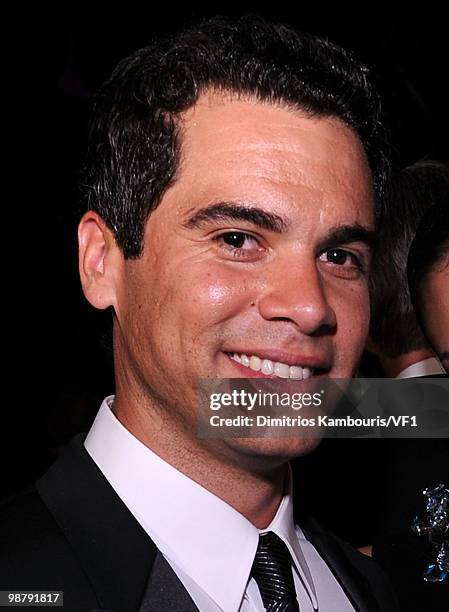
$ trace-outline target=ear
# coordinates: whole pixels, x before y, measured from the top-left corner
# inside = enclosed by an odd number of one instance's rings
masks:
[[[112,305],[116,311],[118,287],[118,283],[124,260],[122,252],[116,243],[113,233],[98,214],[89,210],[82,218],[79,224],[78,231],[79,257],[79,269],[82,288],[86,298],[95,308],[104,309]]]

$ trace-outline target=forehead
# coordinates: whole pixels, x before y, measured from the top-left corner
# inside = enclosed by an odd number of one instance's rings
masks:
[[[281,213],[294,202],[319,208],[323,215],[329,210],[335,220],[340,210],[346,216],[351,211],[355,217],[372,215],[373,201],[372,177],[363,147],[355,133],[339,119],[310,117],[303,112],[282,106],[210,92],[201,96],[196,104],[183,115],[181,126],[182,156],[178,178],[170,195],[177,199],[177,206],[183,208],[204,205],[209,201],[232,200],[242,202],[254,202]]]

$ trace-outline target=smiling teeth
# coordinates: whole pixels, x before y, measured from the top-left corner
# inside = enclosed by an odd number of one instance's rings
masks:
[[[235,353],[229,356],[233,360],[255,371],[261,371],[263,374],[270,375],[286,379],[302,380],[310,378],[313,374],[313,369],[311,368],[296,366],[290,366],[284,363],[276,362],[266,359],[262,359],[256,355],[247,356],[246,354],[239,354]]]

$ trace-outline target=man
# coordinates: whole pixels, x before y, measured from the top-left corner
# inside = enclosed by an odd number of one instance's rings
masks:
[[[218,18],[140,51],[121,63],[100,93],[92,124],[90,165],[85,178],[89,206],[79,225],[80,271],[84,293],[93,306],[113,311],[116,394],[105,400],[87,437],[79,436],[33,490],[4,508],[2,580],[7,588],[64,589],[65,609],[156,610],[314,610],[393,610],[390,589],[375,565],[309,521],[293,510],[288,459],[309,451],[316,442],[299,438],[247,438],[199,439],[196,433],[197,384],[199,379],[261,376],[277,378],[353,377],[368,332],[368,284],[376,197],[383,185],[385,170],[377,102],[365,68],[332,43],[251,17],[233,22]]]

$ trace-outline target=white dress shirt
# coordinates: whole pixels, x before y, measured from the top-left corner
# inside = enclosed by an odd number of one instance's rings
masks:
[[[447,374],[443,367],[441,363],[436,357],[431,357],[415,363],[409,366],[400,372],[396,377],[398,379],[403,379],[417,377],[422,377],[441,374]]]
[[[291,555],[294,581],[301,612],[317,610],[338,612],[353,611],[353,607],[327,565],[293,520],[293,506],[291,494],[285,495],[271,524],[265,530],[259,530],[235,509],[163,460],[131,434],[117,419],[111,409],[114,396],[109,396],[103,402],[85,441],[85,448],[118,495],[170,564],[201,612],[264,612],[264,607],[257,584],[250,574],[259,539],[259,533],[273,531],[285,542]]]

